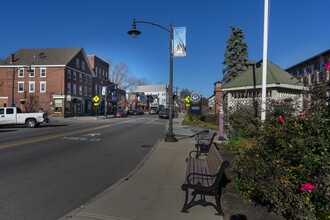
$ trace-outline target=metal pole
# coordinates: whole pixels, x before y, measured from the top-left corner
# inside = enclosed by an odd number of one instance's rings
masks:
[[[106,87],[105,90],[105,97],[104,95],[105,99],[105,104],[104,102],[105,105],[104,116],[107,117],[107,95],[108,87]]]
[[[170,62],[169,81],[170,85],[169,86],[169,129],[164,140],[166,141],[164,142],[176,142],[177,140],[173,132],[173,111],[172,113],[173,107],[173,26],[171,23],[170,28]]]
[[[15,76],[15,69],[13,66],[12,71],[12,96],[11,107],[14,107],[15,106],[14,95],[14,90]]]
[[[266,117],[266,97],[267,71],[267,59],[268,33],[268,6],[268,0],[265,0],[264,7],[264,24],[263,43],[263,60],[262,79],[262,94],[261,113],[261,121],[264,122]]]

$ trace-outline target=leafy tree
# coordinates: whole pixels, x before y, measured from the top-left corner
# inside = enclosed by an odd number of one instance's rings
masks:
[[[224,77],[223,78],[222,83],[226,83],[243,73],[247,68],[248,56],[248,48],[247,43],[243,42],[243,40],[245,36],[243,32],[240,28],[236,28],[232,26],[231,27],[232,31],[227,42],[227,46],[225,51],[224,60],[222,63],[226,66],[223,70]]]
[[[181,90],[180,95],[181,99],[183,99],[183,100],[188,96],[190,96],[192,92],[188,89],[186,88]]]

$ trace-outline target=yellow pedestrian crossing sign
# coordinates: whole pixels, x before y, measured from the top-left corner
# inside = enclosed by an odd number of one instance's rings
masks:
[[[191,101],[191,97],[188,95],[185,99],[185,101],[189,104]]]
[[[93,100],[95,101],[93,102],[97,102],[101,99],[97,96],[94,96]]]

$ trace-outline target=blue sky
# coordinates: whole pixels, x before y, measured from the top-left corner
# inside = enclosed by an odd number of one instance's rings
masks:
[[[181,89],[187,88],[192,91],[201,93],[205,98],[213,95],[213,82],[222,79],[223,60],[226,43],[230,33],[230,26],[241,28],[246,36],[245,41],[248,45],[249,59],[258,61],[262,59],[264,7],[264,0],[197,0],[193,1],[173,0],[96,0],[92,1],[64,0],[49,1],[39,0],[20,1],[16,0],[0,0],[0,22],[1,26],[0,57],[5,58],[11,53],[23,48],[83,47],[87,54],[93,54],[106,61],[112,59],[114,63],[125,62],[134,76],[147,78],[151,84],[169,83],[169,33],[159,28],[146,24],[137,24],[137,28],[143,33],[134,40],[126,33],[131,27],[133,18],[159,24],[167,28],[172,24],[177,27],[186,27],[187,57],[174,59],[174,87]],[[268,59],[284,69],[330,48],[330,33],[329,22],[330,0],[270,0]]]

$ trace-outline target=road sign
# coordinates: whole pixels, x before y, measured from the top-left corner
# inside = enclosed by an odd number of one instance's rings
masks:
[[[94,96],[93,100],[95,101],[93,102],[97,102],[101,99],[97,96]]]
[[[199,102],[201,98],[201,95],[199,93],[195,92],[194,91],[191,95],[191,100],[194,102]]]
[[[190,104],[186,104],[186,107],[190,107]]]
[[[98,106],[99,104],[96,102],[94,102],[94,106]]]
[[[185,99],[186,102],[189,103],[190,103],[191,99],[192,98],[188,95]]]

